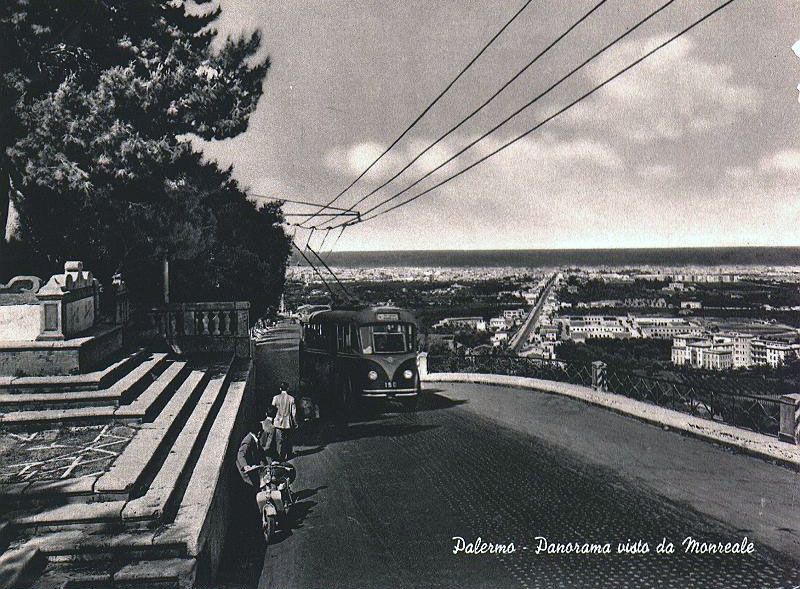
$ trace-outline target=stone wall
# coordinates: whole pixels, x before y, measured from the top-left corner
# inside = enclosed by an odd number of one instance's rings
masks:
[[[39,334],[40,330],[40,310],[38,302],[31,304],[0,305],[0,341],[34,341]]]
[[[40,278],[33,276],[19,276],[14,278],[7,284],[0,284],[0,341],[32,341],[38,336],[40,328],[40,317],[39,302],[35,295],[41,284]]]

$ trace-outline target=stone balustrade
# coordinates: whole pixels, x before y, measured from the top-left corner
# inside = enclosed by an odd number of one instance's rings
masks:
[[[249,302],[212,302],[174,303],[162,308],[155,308],[150,311],[151,335],[165,339],[179,352],[233,352],[238,357],[251,357],[251,347],[249,333]]]

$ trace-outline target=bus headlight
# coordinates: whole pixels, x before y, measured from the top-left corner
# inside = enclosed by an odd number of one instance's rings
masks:
[[[372,370],[370,370],[367,375],[370,381],[376,381],[378,378],[378,374],[376,371]]]
[[[403,372],[403,377],[408,380],[412,379],[413,377],[413,373],[411,370],[407,369]]]

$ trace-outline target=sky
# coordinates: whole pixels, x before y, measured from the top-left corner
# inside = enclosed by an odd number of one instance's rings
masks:
[[[396,210],[329,236],[323,247],[337,250],[502,249],[800,245],[800,106],[798,96],[800,61],[790,48],[800,37],[800,1],[738,0],[701,25],[507,149],[441,187]],[[347,186],[405,129],[523,4],[524,0],[279,0],[221,0],[222,13],[216,24],[221,38],[260,29],[272,64],[264,84],[264,93],[245,133],[226,141],[197,142],[208,158],[233,167],[235,177],[250,195],[325,203]],[[534,0],[398,145],[335,204],[346,208],[389,178],[433,140],[464,118],[599,0],[563,2]],[[665,1],[608,0],[474,118],[425,155],[397,179],[359,206],[362,211],[403,189],[505,118]],[[404,194],[410,197],[456,172],[550,116],[719,4],[723,0],[676,0],[667,9],[484,140]],[[314,208],[285,204],[286,213],[311,212]],[[291,228],[302,246],[310,232]],[[313,234],[310,247],[319,248],[324,233]]]

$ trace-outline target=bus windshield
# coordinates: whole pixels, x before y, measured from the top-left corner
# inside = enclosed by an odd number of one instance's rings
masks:
[[[399,353],[411,351],[413,344],[413,327],[411,324],[389,323],[385,323],[361,327],[361,333],[362,351],[364,354],[381,353]]]

